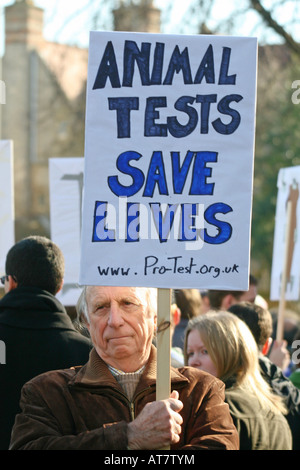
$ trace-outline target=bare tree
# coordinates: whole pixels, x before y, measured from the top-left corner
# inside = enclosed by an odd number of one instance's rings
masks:
[[[261,17],[266,24],[268,26],[273,29],[276,33],[284,39],[288,47],[300,56],[300,44],[296,41],[294,39],[291,34],[289,34],[286,28],[278,23],[274,18],[273,13],[272,15],[272,10],[268,10],[265,8],[260,0],[249,0],[251,6]],[[279,3],[282,5],[286,2],[283,1]],[[295,1],[295,5],[299,2]],[[299,21],[299,16],[298,19]]]

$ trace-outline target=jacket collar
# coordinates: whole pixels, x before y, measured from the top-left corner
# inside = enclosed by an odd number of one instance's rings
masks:
[[[85,366],[83,366],[71,381],[73,385],[96,387],[103,386],[110,386],[115,387],[117,382],[109,370],[107,365],[99,356],[94,348],[93,348],[90,354],[89,360]],[[138,394],[139,388],[145,388],[145,385],[149,387],[155,386],[157,377],[157,349],[152,345],[149,359],[147,363],[136,391]],[[176,369],[171,367],[171,380],[172,384],[187,383],[189,380]]]
[[[70,318],[67,313],[64,307],[58,299],[49,292],[33,287],[25,287],[21,286],[8,292],[0,301],[0,324],[21,328],[36,329],[52,328],[67,329],[75,329]]]

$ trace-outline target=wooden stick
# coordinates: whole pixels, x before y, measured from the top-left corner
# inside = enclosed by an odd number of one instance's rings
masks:
[[[158,291],[158,296],[157,337],[157,375],[156,398],[158,400],[169,398],[171,392],[170,387],[171,346],[170,324],[171,320],[170,316],[171,304],[171,290],[159,288]]]
[[[171,391],[170,369],[171,365],[171,313],[171,290],[159,288],[158,293],[157,337],[157,372],[156,395],[156,400],[163,400],[169,398]],[[169,450],[169,447],[167,447],[160,450]]]
[[[287,271],[287,265],[289,249],[289,245],[291,225],[291,216],[292,202],[288,200],[287,207],[286,225],[285,240],[285,245],[284,260],[282,276],[281,283],[281,291],[279,305],[278,316],[277,320],[276,341],[282,341],[284,334],[284,326],[285,304],[286,287]]]

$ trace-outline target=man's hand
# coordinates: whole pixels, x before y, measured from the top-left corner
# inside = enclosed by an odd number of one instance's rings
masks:
[[[287,348],[287,341],[285,340],[280,341],[274,340],[272,348],[270,353],[269,356],[270,361],[277,365],[277,366],[283,370],[285,370],[288,366],[290,362],[290,356],[289,352]]]
[[[147,404],[137,418],[128,425],[128,446],[130,450],[147,449],[157,449],[165,447],[178,442],[180,438],[182,418],[179,412],[183,407],[183,403],[178,399],[179,395],[177,391],[173,391],[168,399],[159,401],[155,401]]]

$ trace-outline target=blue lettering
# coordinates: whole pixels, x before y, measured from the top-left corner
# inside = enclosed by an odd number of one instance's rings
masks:
[[[181,204],[181,236],[178,241],[192,241],[196,240],[197,236],[197,230],[195,226],[195,218],[197,214],[197,203],[189,204],[190,203]]]
[[[151,85],[160,85],[162,80],[162,72],[163,68],[164,52],[165,44],[163,43],[156,43],[156,45],[154,53],[154,60],[152,72],[151,77]]]
[[[231,53],[231,48],[225,47],[223,49],[222,59],[220,69],[219,80],[219,84],[221,85],[225,84],[226,85],[235,85],[236,83],[236,74],[229,76],[228,75],[229,65]]]
[[[145,177],[143,171],[136,167],[130,165],[131,160],[139,161],[142,156],[140,153],[133,151],[127,151],[120,154],[116,162],[117,169],[123,174],[131,176],[133,182],[128,185],[123,185],[120,181],[118,175],[109,176],[107,181],[109,187],[114,194],[118,196],[125,196],[130,197],[137,193],[145,183],[143,195],[145,197],[153,197],[154,191],[157,184],[159,195],[169,195],[163,155],[162,151],[154,151],[151,157],[145,182]],[[193,158],[194,162],[189,193],[191,195],[212,195],[214,191],[214,187],[215,183],[207,183],[207,178],[212,177],[212,168],[205,166],[209,162],[217,162],[218,156],[218,152],[204,151],[187,151],[186,155],[181,166],[180,161],[180,152],[170,152],[172,171],[172,181],[174,194],[182,194]]]
[[[195,98],[188,96],[183,96],[177,100],[174,106],[176,110],[181,111],[185,113],[189,116],[189,122],[185,125],[181,125],[178,121],[176,117],[167,117],[167,123],[168,129],[171,135],[178,138],[185,137],[193,132],[197,125],[198,121],[198,112],[192,107],[188,105],[191,104],[195,101]]]
[[[161,151],[154,151],[150,163],[148,173],[144,191],[143,196],[152,197],[154,192],[155,185],[158,185],[159,194],[168,195],[168,191],[165,171],[163,157]]]
[[[95,203],[93,231],[92,242],[100,242],[107,241],[111,242],[115,241],[115,235],[114,230],[109,230],[106,225],[107,209],[108,203],[103,201],[96,201]]]
[[[194,156],[194,152],[188,151],[183,162],[182,166],[180,167],[180,152],[171,152],[172,173],[173,179],[173,186],[174,194],[182,194],[183,190],[191,163]]]
[[[200,64],[195,76],[194,83],[195,84],[199,84],[202,80],[205,76],[206,83],[215,83],[214,59],[214,57],[212,45],[209,45],[209,46]]]
[[[144,126],[145,124],[144,135],[147,136],[156,136],[163,137],[167,136],[167,124],[156,124],[154,119],[159,119],[159,112],[155,109],[158,107],[167,107],[167,102],[166,97],[149,97],[147,99],[145,113],[145,121]]]
[[[175,204],[168,204],[166,208],[165,215],[163,216],[161,207],[161,203],[151,203],[149,204],[153,214],[153,218],[157,232],[158,233],[160,242],[166,242],[167,240],[174,221],[174,217],[178,206]]]
[[[144,176],[143,172],[139,169],[135,167],[130,166],[129,162],[132,160],[138,160],[143,156],[137,152],[133,151],[127,151],[120,154],[117,160],[116,164],[119,171],[132,177],[132,184],[128,186],[125,186],[120,183],[117,176],[108,176],[108,185],[112,192],[118,196],[125,196],[129,197],[137,193],[141,188],[144,182]]]
[[[215,203],[210,206],[205,210],[204,215],[205,220],[210,224],[216,226],[218,232],[216,236],[212,236],[208,235],[207,229],[204,229],[204,234],[203,238],[204,242],[211,244],[221,244],[227,242],[230,238],[232,234],[232,227],[229,223],[216,219],[215,215],[219,213],[226,214],[233,210],[230,206],[224,203]]]
[[[234,94],[228,95],[221,99],[217,106],[218,111],[223,114],[231,116],[232,118],[231,123],[227,124],[222,123],[221,119],[219,118],[212,122],[214,128],[217,132],[221,134],[228,135],[232,134],[238,127],[240,125],[241,117],[238,111],[231,109],[229,105],[232,101],[238,102],[242,100],[243,98],[241,95]]]
[[[174,75],[175,71],[178,74],[181,70],[183,74],[183,79],[185,84],[192,84],[193,82],[192,78],[189,57],[188,50],[187,46],[181,54],[179,48],[180,47],[176,46],[173,52],[171,57],[166,75],[163,84],[166,85],[171,85],[173,80]]]
[[[139,109],[139,97],[120,97],[118,98],[108,98],[109,106],[109,110],[117,110],[117,134],[118,138],[131,137],[130,130],[130,111]]]
[[[113,88],[119,88],[121,87],[116,60],[114,49],[111,40],[107,44],[101,61],[99,67],[93,87],[95,89],[104,88],[106,84],[107,78],[109,78]]]
[[[143,86],[150,86],[149,67],[149,62],[151,43],[142,43],[141,50],[139,50],[135,41],[126,40],[124,50],[124,69],[122,86],[132,87],[134,71],[134,65],[136,61],[140,72],[141,82]]]
[[[207,177],[211,177],[212,169],[206,166],[206,162],[217,162],[218,152],[201,151],[196,153],[195,161],[194,163],[192,181],[189,195],[213,195],[214,187],[214,183],[207,183],[206,181]]]
[[[140,221],[139,220],[139,204],[137,203],[127,203],[127,214],[126,235],[126,242],[134,242],[139,241],[139,231],[140,227],[139,226]]]
[[[164,80],[162,82],[162,77],[164,61],[165,44],[159,42],[155,44],[153,56],[151,61],[150,55],[151,51],[151,43],[146,42],[142,42],[140,49],[135,41],[129,40],[125,40],[123,54],[123,69],[122,86],[127,87],[132,87],[133,83],[135,68],[136,64],[140,74],[141,83],[143,86],[158,85],[172,85],[175,74],[183,73],[182,74],[184,84],[201,84],[204,78],[207,84],[215,84],[215,63],[213,46],[210,44],[203,56],[193,79],[190,62],[188,46],[181,53],[178,44],[174,48],[170,58]],[[93,89],[104,88],[109,77],[112,88],[120,88],[121,86],[114,48],[112,42],[108,41],[100,63],[94,84]],[[229,70],[231,54],[231,48],[227,47],[223,47],[218,83],[221,85],[235,85],[236,81],[236,74],[229,75]],[[150,64],[151,62],[152,68],[150,73]]]
[[[210,105],[211,103],[215,103],[217,100],[217,96],[216,94],[212,94],[210,95],[196,95],[196,101],[197,103],[201,103],[201,121],[200,133],[202,134],[206,134],[208,133],[209,123],[208,123],[210,111]]]

